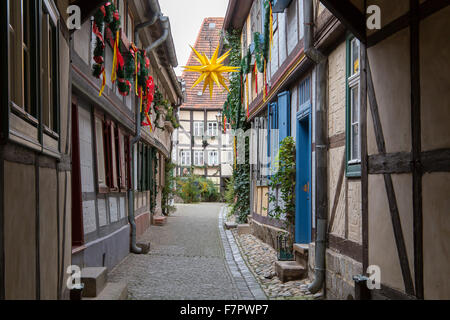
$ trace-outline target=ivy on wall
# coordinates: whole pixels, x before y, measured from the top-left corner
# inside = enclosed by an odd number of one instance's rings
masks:
[[[167,216],[171,213],[175,211],[175,207],[169,204],[173,200],[175,195],[175,189],[176,181],[174,175],[175,164],[169,159],[165,159],[165,183],[164,187],[162,191],[162,211],[163,215]]]
[[[225,103],[223,111],[224,116],[230,121],[232,129],[236,130],[241,129],[245,131],[250,128],[250,124],[247,120],[243,107],[242,88],[242,79],[243,75],[241,51],[240,31],[234,30],[225,35],[225,45],[231,49],[230,56],[230,66],[241,67],[241,73],[230,74],[230,92]],[[235,202],[232,208],[232,213],[238,216],[238,223],[246,223],[250,212],[250,175],[249,152],[249,142],[247,138],[245,150],[246,154],[246,164],[239,164],[234,167],[233,176],[234,186]]]
[[[296,147],[293,137],[286,137],[281,143],[278,157],[275,161],[275,165],[277,169],[276,173],[270,178],[270,187],[274,190],[279,188],[280,192],[281,204],[277,196],[272,193],[269,197],[269,202],[274,204],[274,210],[268,213],[271,217],[280,220],[284,220],[286,229],[289,233],[290,242],[294,242],[295,216],[295,204],[296,182]]]

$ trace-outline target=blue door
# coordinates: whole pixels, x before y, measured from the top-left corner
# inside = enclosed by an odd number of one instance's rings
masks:
[[[310,78],[308,77],[300,84],[299,93],[299,97],[300,105],[297,113],[296,138],[296,213],[295,239],[296,243],[307,244],[311,243],[311,224],[312,220],[311,215],[311,131],[311,109]]]

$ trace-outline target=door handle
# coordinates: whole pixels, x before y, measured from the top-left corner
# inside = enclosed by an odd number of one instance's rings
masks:
[[[303,190],[304,192],[309,193],[309,189],[310,191],[309,186],[309,182],[306,182],[308,183],[304,185]]]

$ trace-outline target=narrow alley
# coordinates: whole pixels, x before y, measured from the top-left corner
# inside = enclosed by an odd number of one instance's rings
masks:
[[[239,251],[234,242],[230,242],[223,228],[223,204],[197,204],[193,205],[177,205],[177,211],[169,217],[166,226],[151,226],[145,234],[138,241],[151,243],[151,252],[146,255],[130,255],[112,271],[107,279],[112,282],[127,282],[129,299],[146,300],[237,300],[242,299],[249,300],[266,298],[253,276],[249,271],[241,257]]]
[[[32,0],[0,0],[0,300],[105,301],[129,300],[169,306],[167,314],[186,315],[169,303],[196,304],[196,308],[220,307],[225,317],[228,304],[242,306],[236,312],[275,315],[275,305],[282,309],[295,301],[328,300],[450,300],[450,40],[450,0]]]

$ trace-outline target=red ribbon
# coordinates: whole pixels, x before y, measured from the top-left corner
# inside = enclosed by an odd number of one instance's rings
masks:
[[[254,71],[255,76],[255,80],[256,96],[258,93],[258,79],[257,66],[255,62]]]

